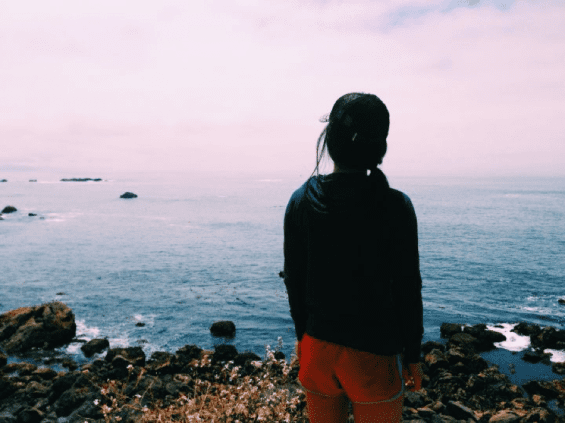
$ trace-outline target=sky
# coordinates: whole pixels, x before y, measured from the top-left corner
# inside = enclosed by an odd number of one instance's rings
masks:
[[[188,171],[279,172],[310,174],[315,166],[315,145],[324,125],[319,120],[342,94],[355,91],[377,94],[390,110],[389,148],[382,167],[386,174],[414,176],[565,176],[565,1],[459,0],[433,1],[229,0],[153,1],[131,0],[62,1],[0,0],[0,173],[14,171],[74,171],[74,176],[104,177],[106,172]]]

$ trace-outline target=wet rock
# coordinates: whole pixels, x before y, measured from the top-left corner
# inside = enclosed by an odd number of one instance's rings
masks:
[[[230,361],[235,359],[238,354],[236,347],[232,345],[217,345],[214,350],[214,353],[212,357],[212,364]]]
[[[81,387],[75,388],[74,387],[63,392],[59,398],[53,406],[55,411],[59,417],[65,417],[69,416],[72,412],[80,406],[88,399],[92,396],[88,387]]]
[[[543,408],[537,408],[530,411],[528,415],[525,419],[525,422],[532,423],[553,423],[557,421],[555,414],[550,410]]]
[[[202,349],[195,345],[186,345],[177,350],[175,354],[177,358],[179,364],[183,369],[187,367],[192,360],[199,359],[202,352]]]
[[[558,398],[558,393],[554,386],[550,382],[546,382],[531,380],[521,386],[531,395],[537,394],[542,395],[549,399]]]
[[[497,342],[502,342],[506,340],[506,337],[502,334],[496,331],[488,330],[486,324],[477,324],[473,326],[468,326],[463,329],[463,332],[472,336],[476,339],[473,346],[476,351],[487,351],[491,350],[495,348],[494,343]]]
[[[467,333],[458,333],[452,336],[451,336],[446,347],[450,348],[453,346],[459,346],[467,352],[471,351],[475,351],[475,348],[478,344],[478,340],[473,336]]]
[[[10,206],[10,205],[4,208],[1,213],[3,214],[7,214],[15,212],[17,212],[17,210],[14,206]]]
[[[462,333],[462,326],[461,324],[453,323],[442,323],[441,327],[440,328],[440,334],[442,338],[447,338],[447,339],[451,338],[454,334]]]
[[[45,347],[52,348],[68,344],[76,334],[76,326],[74,314],[71,309],[61,302],[54,302],[32,307],[23,307],[0,315],[0,343],[8,353],[26,351],[34,347],[44,348]]]
[[[404,406],[416,409],[424,407],[426,403],[425,395],[421,392],[417,391],[416,392],[410,391],[406,391],[404,395]]]
[[[282,360],[286,359],[286,358],[285,354],[281,351],[276,351],[274,354],[274,358],[277,360]]]
[[[136,327],[144,327],[146,324],[142,322],[137,322],[136,325]]]
[[[545,349],[549,348],[554,349],[565,349],[565,330],[560,330],[553,327],[545,327],[536,336],[532,335],[530,336],[532,347],[539,349]]]
[[[20,376],[27,376],[32,374],[37,368],[37,366],[31,363],[21,362],[16,363],[10,363],[3,368],[4,372],[8,374],[12,373],[16,373]]]
[[[97,353],[101,353],[104,349],[109,348],[109,341],[106,339],[92,339],[80,347],[86,358],[87,357],[90,357]]]
[[[559,298],[558,301],[559,304],[564,305],[565,305],[565,298]]]
[[[235,336],[236,330],[235,324],[231,321],[219,321],[213,323],[210,329],[211,335],[218,337],[229,337],[231,338]]]
[[[8,182],[8,180],[6,179],[2,179],[1,178],[0,183]]]
[[[127,199],[135,198],[139,197],[135,194],[131,192],[126,192],[121,195],[120,194],[120,198]]]
[[[549,365],[552,354],[548,353],[543,353],[543,352],[539,350],[535,350],[533,351],[526,351],[522,358],[524,361],[532,363],[537,363],[541,361],[544,361],[547,365],[548,363]]]
[[[37,214],[33,213],[28,213],[29,218],[30,217],[37,216]]]
[[[33,375],[37,376],[43,380],[52,380],[57,376],[57,372],[54,370],[50,368],[38,368],[32,372],[32,376]]]
[[[516,414],[509,410],[501,410],[492,416],[488,421],[488,423],[513,423],[518,422],[521,418],[520,416]]]
[[[145,364],[146,357],[141,347],[130,347],[126,348],[119,348],[109,349],[105,357],[105,361],[113,363],[114,358],[118,355],[122,356],[124,359],[134,366],[138,366],[143,367]]]
[[[552,366],[552,371],[557,374],[562,375],[564,375],[565,373],[565,362],[559,362],[557,363],[553,363]]]
[[[541,329],[539,325],[530,323],[523,322],[519,322],[511,331],[523,336],[530,336],[534,335],[535,336],[541,332]]]
[[[78,365],[75,361],[69,358],[62,360],[62,366],[70,370],[71,371],[77,370],[79,366]]]
[[[0,352],[0,368],[1,368],[7,364],[7,356]]]

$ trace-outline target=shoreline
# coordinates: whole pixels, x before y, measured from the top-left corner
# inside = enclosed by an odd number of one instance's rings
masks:
[[[28,347],[39,338],[40,344],[8,355],[0,353],[0,423],[32,422],[57,423],[126,421],[231,421],[286,421],[307,422],[305,394],[298,380],[299,363],[293,354],[289,359],[280,351],[267,349],[263,359],[253,352],[239,352],[233,345],[219,344],[212,350],[205,350],[195,345],[186,345],[175,352],[155,351],[147,358],[142,347],[117,348],[104,339],[96,339],[86,342],[77,340],[73,313],[66,305],[56,302],[34,307],[25,307],[0,315],[0,347],[5,350],[19,342]],[[501,324],[496,332],[483,324],[469,325],[443,323],[440,329],[442,342],[428,341],[422,344],[423,387],[419,392],[406,392],[403,412],[404,420],[435,423],[446,422],[550,422],[565,421],[565,363],[551,363],[549,354],[542,353],[546,349],[565,351],[565,331],[521,322],[511,332]],[[67,348],[71,342],[81,342],[84,359],[76,360],[59,347]],[[533,351],[509,351],[496,346],[510,341],[517,346],[533,346]],[[24,338],[30,327],[37,329],[33,337]]]

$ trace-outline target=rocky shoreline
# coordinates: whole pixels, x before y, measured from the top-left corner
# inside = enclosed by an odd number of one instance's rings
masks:
[[[11,358],[30,350],[45,351],[72,341],[76,333],[72,311],[61,303],[49,303],[41,306],[20,308],[0,315],[0,423],[78,422],[199,421],[285,421],[308,422],[305,395],[297,379],[299,365],[295,358],[287,360],[282,352],[268,351],[263,360],[254,353],[240,352],[232,345],[217,345],[214,350],[204,350],[194,345],[187,345],[174,352],[155,352],[148,359],[141,347],[114,348],[105,340],[93,340],[81,346],[85,356],[93,356],[93,361],[80,366],[69,358],[61,362],[66,371],[55,371],[49,361],[35,364],[23,361],[8,363],[8,352]],[[521,386],[511,383],[508,377],[481,357],[479,353],[495,348],[494,343],[504,341],[505,336],[480,324],[472,326],[445,323],[441,327],[441,335],[447,342],[428,341],[422,345],[422,359],[424,372],[423,389],[406,393],[403,413],[404,421],[437,423],[446,422],[564,422],[565,394],[564,363],[554,363],[552,368],[556,378],[552,381],[529,381]],[[565,332],[554,328],[522,323],[513,328],[518,335],[529,336],[533,351],[523,356],[525,360],[548,361],[542,350],[549,348],[563,350],[565,346]]]

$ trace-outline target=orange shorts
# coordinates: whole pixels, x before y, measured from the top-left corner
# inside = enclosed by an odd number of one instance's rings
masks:
[[[400,354],[393,356],[384,356],[358,350],[314,338],[305,333],[299,344],[299,380],[304,389],[312,393],[331,397],[345,394],[353,403],[372,403],[388,401],[392,401],[403,395],[404,389]]]

